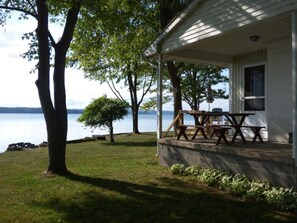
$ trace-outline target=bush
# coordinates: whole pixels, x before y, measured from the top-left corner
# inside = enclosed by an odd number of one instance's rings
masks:
[[[221,178],[222,172],[218,170],[212,169],[204,169],[201,174],[201,175],[197,177],[203,182],[210,186],[218,186]]]
[[[245,198],[253,200],[261,201],[259,200],[265,200],[265,191],[269,190],[270,189],[270,185],[269,184],[265,182],[260,182],[262,181],[255,179],[257,180],[253,180],[250,184],[250,186],[249,190],[246,191]]]
[[[220,187],[218,188],[225,190],[229,190],[230,186],[231,187],[233,175],[226,173],[224,173],[221,177],[221,179],[218,186]]]
[[[175,164],[171,166],[170,171],[173,175],[186,175],[186,166],[183,164]]]
[[[206,184],[210,186],[215,186],[221,189],[227,190],[236,195],[242,196],[242,198],[259,201],[264,201],[270,204],[275,205],[286,211],[293,210],[297,210],[297,192],[295,192],[291,189],[280,187],[274,187],[265,182],[259,180],[255,180],[251,181],[245,176],[237,174],[233,174],[213,169],[203,169],[197,166],[191,166],[187,167],[182,164],[174,164],[170,169],[173,174],[178,175],[182,175],[195,176],[201,181]]]
[[[188,168],[187,166],[185,170],[186,174],[186,175],[193,176],[199,176],[201,173],[203,169],[197,166],[188,166]]]
[[[272,187],[271,189],[264,192],[265,198],[265,199],[268,203],[273,204],[278,206],[283,210],[290,210],[297,209],[297,193],[288,188],[278,187]]]
[[[247,192],[246,191],[250,189],[250,185],[249,180],[246,176],[242,176],[238,174],[236,174],[232,179],[230,186],[228,190],[234,194],[239,195],[243,195]]]

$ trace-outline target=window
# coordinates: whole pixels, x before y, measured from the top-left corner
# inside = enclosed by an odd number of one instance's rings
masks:
[[[265,67],[264,65],[260,65],[258,66],[248,67],[244,69],[244,107],[245,111],[264,111],[265,109]]]

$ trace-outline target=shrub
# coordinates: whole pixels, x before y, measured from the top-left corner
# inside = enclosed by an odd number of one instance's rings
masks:
[[[270,185],[269,184],[265,182],[261,182],[260,180],[256,179],[257,180],[253,180],[250,184],[250,188],[246,191],[245,198],[253,200],[259,200],[257,201],[264,200],[265,198],[264,192],[270,189]]]
[[[204,169],[200,175],[198,177],[200,180],[210,186],[218,186],[219,184],[222,173],[221,171],[213,169]]]
[[[233,175],[233,174],[214,169],[203,169],[197,166],[191,166],[187,167],[182,164],[174,164],[170,169],[171,172],[176,175],[182,175],[197,176],[198,179],[204,183],[210,186],[215,186],[228,191],[234,194],[242,196],[243,198],[260,201],[264,201],[270,204],[275,205],[286,211],[293,210],[297,210],[297,192],[295,192],[291,189],[280,187],[271,187],[268,183],[257,180],[250,181],[247,177],[237,174]]]
[[[242,176],[238,174],[236,174],[232,179],[229,189],[230,191],[231,192],[237,195],[243,195],[247,192],[246,191],[250,189],[250,185],[249,180],[246,176]]]
[[[198,176],[202,173],[203,169],[195,165],[194,166],[190,166],[186,167],[185,171],[186,173],[186,175],[193,176]]]
[[[218,188],[225,190],[229,190],[230,186],[231,187],[233,175],[228,173],[224,173],[221,177],[221,179],[218,186],[220,187]]]
[[[268,203],[273,204],[278,206],[283,210],[292,210],[297,209],[297,193],[288,188],[278,187],[272,187],[271,189],[264,192],[265,198],[265,199]]]
[[[175,164],[171,166],[170,171],[172,174],[177,175],[186,175],[186,166],[183,164]]]

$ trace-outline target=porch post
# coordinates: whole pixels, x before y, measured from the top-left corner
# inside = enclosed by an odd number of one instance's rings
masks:
[[[293,108],[293,112],[292,110],[293,116],[292,130],[293,148],[293,157],[295,161],[295,166],[297,166],[297,100],[296,102],[297,94],[297,45],[297,11],[293,9],[292,14],[292,90]]]
[[[232,101],[234,101],[234,97],[233,92],[234,92],[233,85],[234,80],[233,79],[233,64],[228,66],[229,74],[229,110],[230,112],[234,112],[234,109]]]
[[[159,54],[158,57],[158,69],[157,86],[157,139],[161,139],[162,137],[162,100],[163,88],[162,84],[163,80],[163,58],[162,54]]]

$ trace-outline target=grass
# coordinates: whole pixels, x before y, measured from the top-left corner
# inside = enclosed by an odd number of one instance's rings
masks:
[[[200,184],[196,179],[189,177],[180,177],[171,175],[167,168],[159,166],[155,156],[156,150],[155,134],[143,134],[139,135],[119,135],[115,144],[111,144],[106,141],[89,142],[77,144],[69,144],[67,150],[67,165],[72,174],[66,177],[56,176],[44,176],[41,172],[47,168],[47,149],[43,148],[34,151],[8,152],[0,155],[0,221],[5,223],[14,222],[134,222],[241,222],[297,222],[297,216],[293,213],[280,212],[277,208],[263,203],[244,201],[225,192]]]

